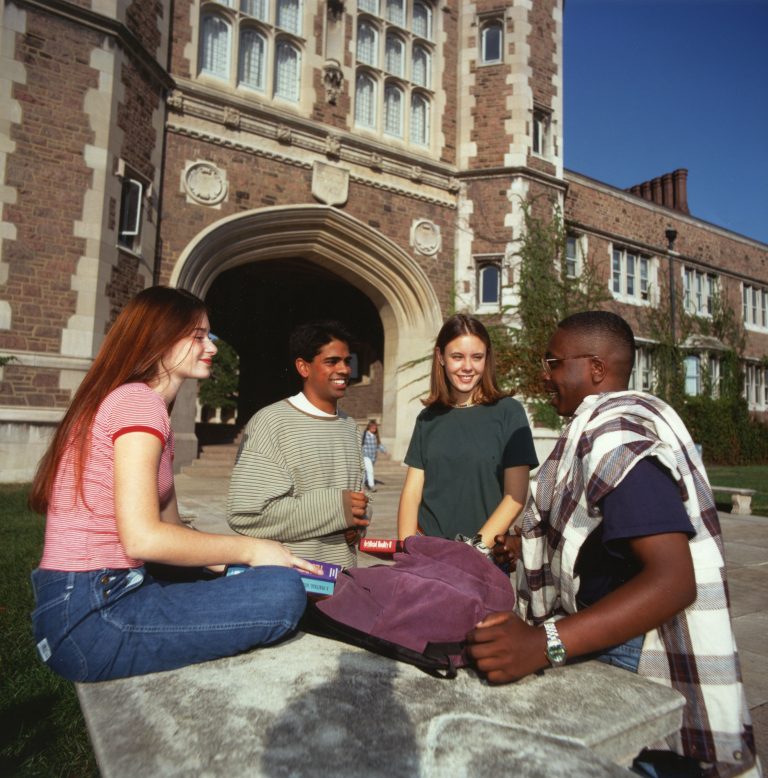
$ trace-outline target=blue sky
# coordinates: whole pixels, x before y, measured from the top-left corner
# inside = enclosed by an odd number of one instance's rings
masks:
[[[564,35],[564,59],[565,167],[622,189],[682,167],[688,169],[688,206],[694,216],[768,244],[768,0],[565,0]]]

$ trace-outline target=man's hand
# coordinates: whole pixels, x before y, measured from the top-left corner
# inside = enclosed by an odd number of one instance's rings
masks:
[[[355,527],[349,527],[344,533],[345,540],[348,545],[352,546],[357,545],[359,540],[362,535],[363,529]]]
[[[521,530],[518,526],[513,528],[515,534],[501,534],[494,537],[494,545],[491,550],[495,563],[500,566],[508,563],[513,570],[517,561],[520,557],[521,547]]]
[[[548,665],[545,652],[546,648],[546,637],[543,628],[530,626],[512,612],[491,614],[467,635],[468,653],[478,669],[485,674],[489,682],[494,684],[507,683],[518,680]]]
[[[366,514],[368,503],[368,497],[363,491],[343,491],[345,504],[351,513],[351,519],[350,526],[355,527],[367,527],[370,522]]]

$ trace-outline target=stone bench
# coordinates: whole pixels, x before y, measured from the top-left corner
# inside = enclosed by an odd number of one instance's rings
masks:
[[[505,686],[490,686],[470,670],[462,670],[454,681],[434,678],[414,668],[355,647],[311,635],[301,634],[279,645],[169,672],[76,687],[102,777],[117,778],[127,775],[196,776],[294,776],[298,778],[371,776],[435,778],[476,775],[557,776],[630,776],[626,766],[641,749],[676,731],[681,724],[683,699],[676,691],[597,661],[577,663]]]
[[[710,486],[716,498],[718,493],[723,494],[730,495],[732,505],[730,513],[736,515],[751,515],[751,500],[757,490],[743,488],[719,486]]]

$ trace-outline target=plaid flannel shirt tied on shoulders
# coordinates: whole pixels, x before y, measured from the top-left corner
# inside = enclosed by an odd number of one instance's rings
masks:
[[[522,563],[517,567],[518,614],[530,623],[536,624],[577,612],[576,600],[579,584],[575,565],[582,544],[603,519],[598,505],[642,457],[654,456],[667,468],[680,487],[686,509],[696,533],[689,543],[696,577],[697,597],[691,606],[645,636],[637,673],[678,690],[686,697],[682,729],[666,743],[668,748],[712,765],[709,776],[741,775],[754,764],[754,741],[730,618],[723,545],[716,508],[703,463],[683,422],[670,406],[649,394],[626,391],[585,397],[534,481],[522,524]]]

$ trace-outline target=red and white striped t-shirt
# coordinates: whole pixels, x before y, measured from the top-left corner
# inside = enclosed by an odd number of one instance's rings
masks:
[[[59,464],[47,511],[44,551],[40,565],[43,569],[82,571],[106,568],[127,568],[140,566],[142,562],[127,556],[120,542],[116,525],[114,495],[114,441],[122,434],[141,430],[155,435],[162,441],[163,449],[158,470],[158,494],[161,507],[170,499],[173,487],[172,465],[174,441],[167,409],[163,398],[143,383],[130,383],[116,388],[102,402],[93,421],[88,459],[83,474],[84,503],[78,489],[69,451],[65,453]]]

